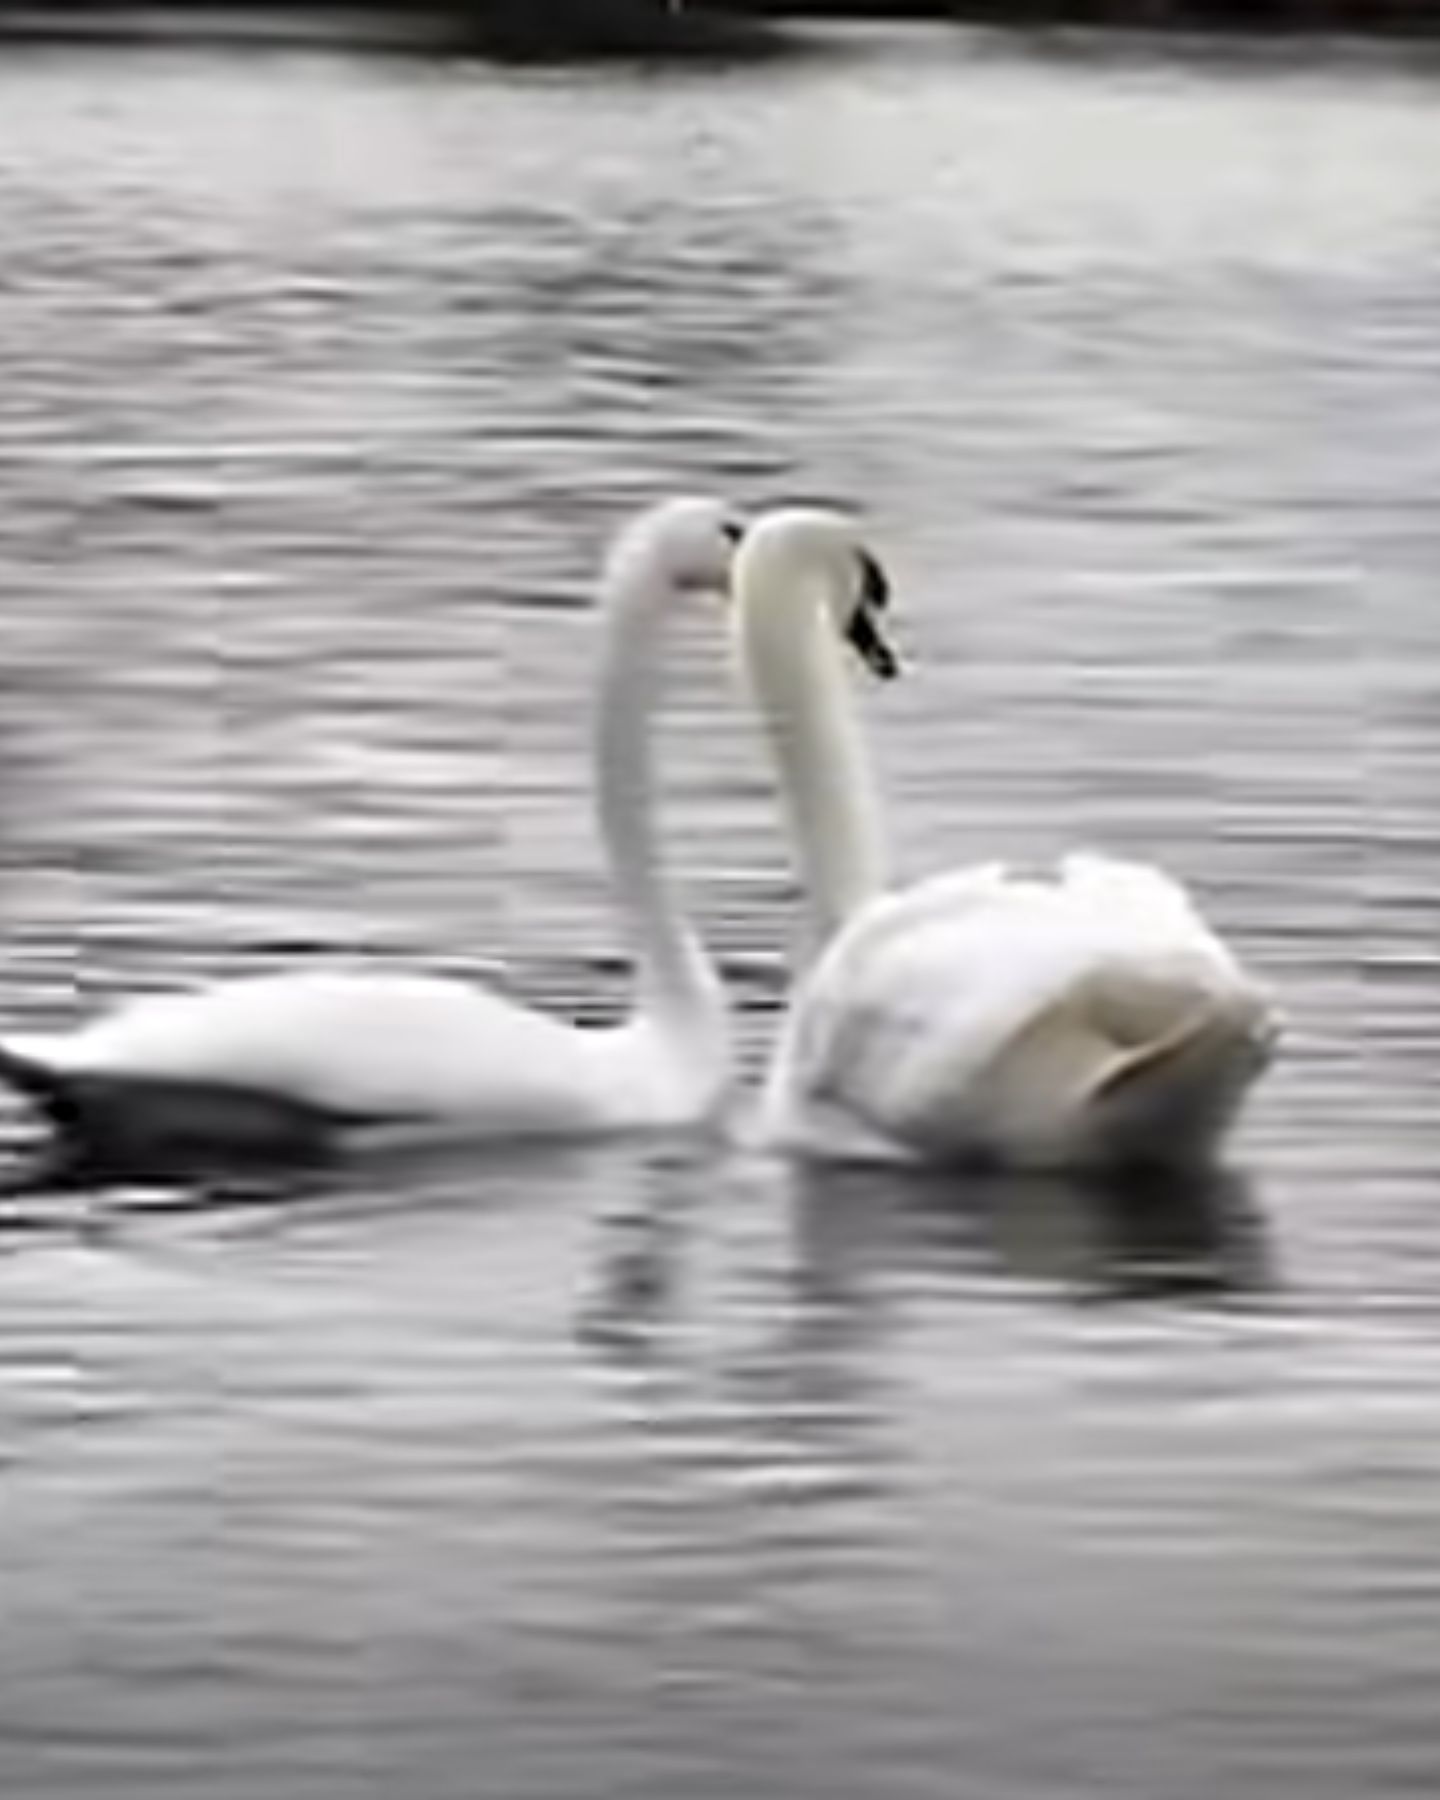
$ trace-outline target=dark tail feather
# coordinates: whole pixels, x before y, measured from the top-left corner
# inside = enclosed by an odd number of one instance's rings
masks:
[[[74,1109],[68,1083],[64,1075],[0,1043],[0,1080],[34,1103],[58,1127],[73,1121]]]
[[[330,1159],[339,1122],[300,1101],[218,1084],[159,1076],[63,1071],[0,1043],[0,1085],[8,1085],[34,1106],[52,1130],[37,1182],[29,1175],[19,1188],[78,1186],[115,1179],[186,1180],[216,1173],[248,1173],[311,1168]]]

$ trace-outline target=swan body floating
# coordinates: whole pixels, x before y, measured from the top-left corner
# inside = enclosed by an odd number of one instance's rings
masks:
[[[930,1161],[965,1160],[1037,1168],[1206,1162],[1269,1053],[1278,1028],[1269,1000],[1205,923],[1181,885],[1155,868],[1093,854],[1072,854],[1046,875],[1015,873],[998,863],[946,873],[900,891],[886,892],[878,808],[839,649],[844,635],[878,674],[896,669],[881,632],[887,584],[849,519],[822,508],[789,508],[766,515],[746,535],[732,576],[738,649],[770,740],[818,951],[793,988],[761,1103],[760,1130],[768,1142],[810,1155]]]
[[[653,508],[620,533],[602,577],[603,643],[594,747],[600,831],[635,964],[635,997],[629,1016],[616,1026],[584,1028],[510,1001],[477,985],[415,972],[336,968],[242,978],[192,992],[142,999],[67,1034],[9,1039],[0,1046],[0,1077],[35,1100],[54,1126],[59,1169],[87,1174],[171,1161],[184,1165],[199,1152],[265,1163],[323,1154],[344,1129],[383,1125],[474,1139],[573,1136],[702,1122],[720,1111],[730,1085],[729,1032],[722,987],[710,960],[678,909],[659,855],[652,808],[651,720],[659,694],[666,621],[681,601],[702,592],[723,599],[740,525],[715,501],[681,498]]]

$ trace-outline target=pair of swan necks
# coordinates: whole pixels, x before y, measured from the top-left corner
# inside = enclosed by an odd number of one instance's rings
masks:
[[[730,1085],[729,1029],[722,981],[675,897],[658,836],[651,724],[662,697],[669,623],[684,590],[713,599],[729,585],[733,638],[769,744],[807,911],[812,958],[795,985],[762,1112],[767,1137],[824,1154],[847,1154],[857,1136],[902,1156],[945,1157],[980,1147],[1012,1162],[1083,1160],[1097,1143],[1149,1147],[1216,1135],[1263,1056],[1265,1008],[1171,882],[1152,871],[1129,871],[1128,881],[1175,929],[1108,937],[1100,955],[1066,924],[1035,942],[1049,956],[1057,937],[1081,953],[1054,990],[1038,995],[1024,968],[1005,967],[1010,919],[1034,898],[1001,872],[971,871],[888,895],[880,810],[843,660],[843,640],[874,649],[872,564],[852,522],[821,508],[789,508],[760,518],[731,557],[735,531],[714,503],[692,501],[655,509],[622,533],[607,560],[594,747],[600,832],[635,966],[635,1005],[619,1027],[583,1031],[458,984],[386,975],[263,977],[180,998],[181,1030],[151,1007],[54,1043],[54,1057],[0,1047],[0,1077],[35,1098],[62,1134],[103,1118],[125,1138],[132,1098],[201,1118],[225,1102],[225,1068],[243,1068],[232,1122],[248,1142],[307,1147],[347,1092],[416,1102],[415,1046],[386,1041],[388,1023],[434,1022],[420,1063],[466,1062],[470,1075],[439,1083],[484,1135],[505,1135],[506,1108],[546,1134],[702,1122],[724,1108]],[[994,909],[995,931],[973,934],[977,895]],[[267,1066],[287,1072],[270,1084],[250,1077]],[[121,1044],[149,1046],[127,1063]],[[190,1050],[204,1045],[199,1081]],[[225,1035],[244,1014],[243,1040]]]

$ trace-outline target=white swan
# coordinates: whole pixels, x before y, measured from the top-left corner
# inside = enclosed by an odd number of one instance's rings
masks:
[[[602,582],[604,632],[594,746],[600,831],[635,963],[636,995],[629,1017],[616,1027],[582,1028],[509,1001],[478,986],[419,973],[334,969],[240,978],[195,992],[142,999],[69,1034],[18,1038],[0,1048],[0,1077],[31,1094],[52,1118],[64,1153],[89,1167],[208,1147],[284,1157],[328,1142],[336,1127],[369,1124],[416,1126],[475,1137],[560,1136],[702,1121],[719,1109],[729,1083],[728,1023],[722,990],[712,964],[679,912],[661,864],[652,815],[651,719],[658,699],[666,619],[681,598],[703,591],[721,600],[741,527],[715,501],[684,498],[659,505],[624,530],[609,553]]]
[[[747,533],[732,576],[738,649],[768,735],[820,952],[796,983],[761,1103],[760,1130],[768,1141],[808,1154],[932,1160],[971,1159],[1033,1168],[1205,1160],[1266,1057],[1277,1028],[1269,1002],[1200,918],[1182,887],[1156,869],[1091,854],[1070,856],[1049,876],[1018,875],[997,864],[943,874],[901,891],[886,893],[878,811],[840,654],[844,634],[881,675],[895,671],[878,624],[886,581],[849,520],[823,508],[791,508],[765,515]]]

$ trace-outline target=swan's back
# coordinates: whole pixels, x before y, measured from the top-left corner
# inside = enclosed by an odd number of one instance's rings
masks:
[[[1270,1030],[1267,1004],[1174,881],[1153,868],[1090,855],[1069,857],[1052,877],[1016,876],[997,863],[936,878],[866,907],[831,943],[797,996],[767,1094],[766,1121],[770,1133],[823,1150],[829,1138],[848,1149],[855,1128],[878,1146],[924,1156],[979,1156],[1030,1164],[1062,1163],[1179,1148],[1187,1135],[1213,1136],[1255,1070]]]
[[[521,1134],[595,1129],[622,1123],[654,1098],[636,1090],[655,1059],[615,1055],[620,1032],[582,1031],[471,984],[426,975],[340,969],[238,979],[198,993],[153,997],[67,1036],[14,1042],[15,1049],[61,1071],[141,1079],[173,1079],[280,1095],[344,1120],[400,1122],[453,1119],[468,1132]]]

